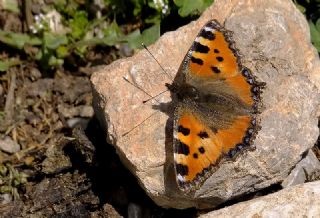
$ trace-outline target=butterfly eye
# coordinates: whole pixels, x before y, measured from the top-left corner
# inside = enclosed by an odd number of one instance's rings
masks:
[[[199,99],[199,93],[197,89],[193,87],[191,87],[190,92],[190,96],[191,96],[195,99]]]

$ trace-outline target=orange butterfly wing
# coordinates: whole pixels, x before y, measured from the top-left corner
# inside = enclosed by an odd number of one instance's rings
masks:
[[[194,190],[215,171],[222,159],[226,159],[234,157],[237,152],[250,145],[259,127],[256,122],[257,109],[260,102],[260,93],[264,83],[258,83],[254,77],[248,69],[241,66],[239,57],[231,39],[231,33],[224,29],[217,21],[213,20],[208,22],[201,30],[183,61],[174,84],[179,101],[175,111],[174,134],[174,159],[177,184],[180,189],[186,191]]]

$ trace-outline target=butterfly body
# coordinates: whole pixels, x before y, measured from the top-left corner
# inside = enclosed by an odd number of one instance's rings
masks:
[[[259,128],[257,120],[261,89],[265,84],[257,82],[250,70],[242,66],[238,53],[231,38],[231,32],[226,31],[217,21],[211,20],[201,30],[184,59],[174,81],[171,85],[167,85],[173,94],[176,105],[174,112],[173,140],[174,152],[174,165],[178,187],[183,191],[189,192],[198,188],[217,168],[221,161],[231,159],[242,150],[250,146]]]

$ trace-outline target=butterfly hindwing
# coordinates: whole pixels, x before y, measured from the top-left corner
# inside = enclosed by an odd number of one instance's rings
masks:
[[[249,142],[245,142],[246,131],[251,128],[251,117],[247,115],[239,116],[234,119],[231,125],[226,126],[224,129],[217,129],[213,127],[198,113],[192,109],[184,106],[176,108],[177,118],[174,123],[174,159],[177,183],[180,189],[188,191],[198,187],[215,170],[220,161],[224,158],[228,158],[233,157],[233,149],[239,149],[240,146],[247,147]]]

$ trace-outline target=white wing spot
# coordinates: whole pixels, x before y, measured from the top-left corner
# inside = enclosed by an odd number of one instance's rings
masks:
[[[177,175],[177,180],[183,182],[185,182],[185,179],[182,175],[178,174]]]
[[[204,30],[208,32],[214,32],[214,29],[213,29],[209,27],[204,27]]]

